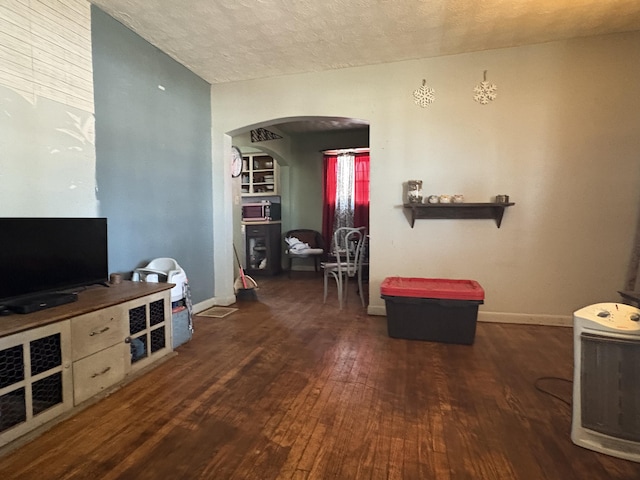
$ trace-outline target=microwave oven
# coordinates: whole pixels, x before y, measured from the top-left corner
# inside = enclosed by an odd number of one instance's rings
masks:
[[[281,220],[281,206],[279,203],[275,203],[268,201],[262,201],[264,202],[246,203],[242,205],[242,220],[246,222],[257,221],[277,221]]]

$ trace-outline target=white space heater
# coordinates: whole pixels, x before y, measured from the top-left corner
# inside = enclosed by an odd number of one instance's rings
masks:
[[[640,463],[640,309],[628,305],[615,303],[600,303],[582,308],[574,313],[574,364],[573,407],[571,439],[577,445],[599,452]]]

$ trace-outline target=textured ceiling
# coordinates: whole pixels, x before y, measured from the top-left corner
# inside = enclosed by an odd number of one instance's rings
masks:
[[[89,0],[211,84],[405,60],[537,43],[576,37],[635,30],[640,30],[640,1],[636,0],[191,0],[184,2],[172,0]]]

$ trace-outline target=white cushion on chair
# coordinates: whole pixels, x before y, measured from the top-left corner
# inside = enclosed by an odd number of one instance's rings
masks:
[[[311,248],[308,243],[305,243],[295,237],[288,237],[284,239],[288,243],[289,248],[287,252],[290,255],[301,256],[316,255],[320,255],[324,253],[324,250],[320,248]]]
[[[324,249],[312,248],[305,248],[307,249],[302,249],[297,251],[289,250],[289,255],[302,256],[316,255],[320,255],[324,253]]]

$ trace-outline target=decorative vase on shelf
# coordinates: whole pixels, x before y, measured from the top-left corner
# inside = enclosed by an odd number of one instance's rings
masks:
[[[409,180],[407,183],[407,191],[408,203],[422,203],[422,180]]]

